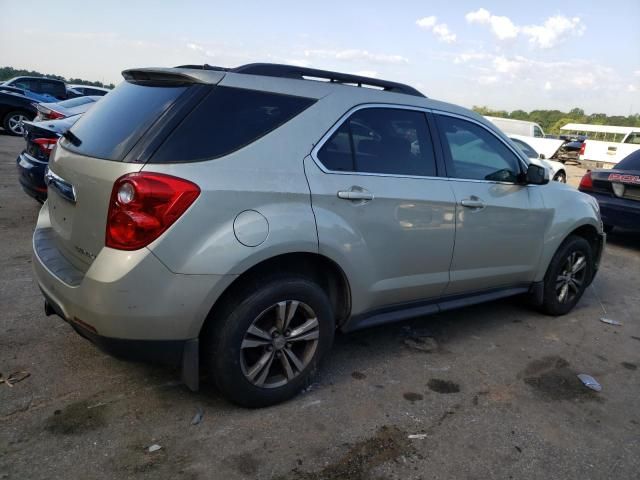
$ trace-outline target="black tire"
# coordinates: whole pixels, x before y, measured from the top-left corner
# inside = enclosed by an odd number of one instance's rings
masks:
[[[605,224],[603,226],[604,233],[608,234],[612,233],[615,227],[613,226],[615,225]]]
[[[561,182],[562,183],[566,183],[566,175],[564,171],[557,172],[553,179],[555,181]]]
[[[203,335],[204,362],[208,367],[219,390],[227,399],[241,406],[252,408],[264,407],[282,402],[294,396],[303,389],[310,385],[321,361],[332,346],[335,329],[334,314],[327,294],[313,281],[305,277],[284,275],[270,278],[256,285],[245,285],[229,298],[218,314],[214,314],[211,323]],[[317,319],[317,338],[312,353],[301,357],[305,366],[300,370],[296,370],[295,363],[291,362],[296,376],[290,379],[286,378],[282,355],[288,361],[285,347],[273,345],[263,346],[242,350],[242,346],[250,327],[255,326],[257,321],[270,315],[273,307],[286,301],[296,301],[309,308]],[[267,369],[275,374],[267,378],[280,378],[287,383],[276,387],[277,381],[268,388],[257,386],[245,373],[247,369],[246,355],[255,354],[257,359],[267,354],[267,347],[275,356]],[[312,342],[287,343],[288,347],[297,348],[302,345]],[[294,317],[291,323],[303,321]],[[300,313],[294,309],[301,318],[306,311]]]
[[[544,313],[555,316],[563,315],[571,311],[580,299],[591,280],[593,273],[593,254],[591,246],[587,240],[582,237],[572,235],[567,238],[558,249],[551,261],[544,278],[543,299],[541,308]],[[580,278],[576,275],[574,281],[576,286],[578,279],[581,283],[574,292],[573,286],[567,285],[567,291],[565,299],[561,301],[562,287],[558,290],[558,284],[564,284],[567,274],[571,269],[567,268],[570,263],[570,258],[575,253],[576,263],[580,257],[584,256],[584,268],[578,272]]]
[[[20,136],[23,134],[14,130],[16,129],[11,127],[13,126],[12,118],[19,116],[23,117],[28,120],[31,120],[33,117],[33,115],[23,111],[11,111],[6,114],[3,119],[2,125],[6,133],[13,136]]]

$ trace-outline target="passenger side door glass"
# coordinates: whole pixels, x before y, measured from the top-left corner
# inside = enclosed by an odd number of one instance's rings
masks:
[[[419,176],[435,176],[437,172],[433,146],[424,113],[416,111],[390,108],[367,108],[355,112],[338,128],[318,153],[318,158],[327,169],[334,171],[347,171],[365,173]]]
[[[438,115],[438,127],[446,140],[443,147],[447,164],[448,176],[461,179],[481,180],[507,182],[516,183],[521,172],[519,159],[504,143],[486,129],[469,121],[450,116]]]
[[[539,127],[534,125],[533,129],[534,133],[534,137],[544,137],[544,135],[542,131]]]

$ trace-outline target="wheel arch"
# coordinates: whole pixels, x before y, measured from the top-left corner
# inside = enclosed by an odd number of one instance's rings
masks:
[[[260,284],[261,280],[276,273],[281,274],[287,273],[309,277],[318,283],[327,293],[335,314],[337,327],[343,324],[349,316],[351,309],[351,293],[349,281],[344,271],[337,263],[325,256],[317,253],[303,252],[296,252],[277,255],[261,261],[241,273],[222,293],[214,302],[200,330],[200,336],[213,324],[214,313],[220,310],[227,301],[241,290]]]

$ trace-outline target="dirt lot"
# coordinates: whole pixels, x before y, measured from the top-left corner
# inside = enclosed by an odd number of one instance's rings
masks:
[[[31,376],[10,388],[0,383],[0,479],[99,478],[341,479],[552,478],[573,479],[638,478],[640,463],[640,235],[626,232],[611,235],[599,275],[572,315],[552,319],[529,310],[517,298],[338,337],[333,352],[315,386],[287,404],[263,410],[243,410],[224,402],[210,386],[195,395],[177,382],[178,372],[150,366],[123,362],[106,356],[73,332],[60,318],[44,316],[41,296],[31,276],[30,241],[39,206],[16,185],[15,158],[24,141],[0,135],[0,373],[27,371]],[[575,376],[582,372],[595,376],[603,386],[601,394],[584,389]],[[598,321],[603,314],[596,291],[609,316],[624,323],[617,328]],[[580,179],[580,169],[571,168],[570,181]],[[191,424],[198,410],[205,414],[198,425]],[[146,449],[155,443],[163,448],[151,454]]]

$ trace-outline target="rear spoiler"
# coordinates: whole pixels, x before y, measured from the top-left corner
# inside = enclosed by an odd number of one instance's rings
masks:
[[[195,70],[191,69],[169,68],[141,68],[139,69],[128,69],[123,71],[122,74],[125,80],[131,83],[144,83],[166,85],[205,84],[217,84],[224,76],[224,71]]]

